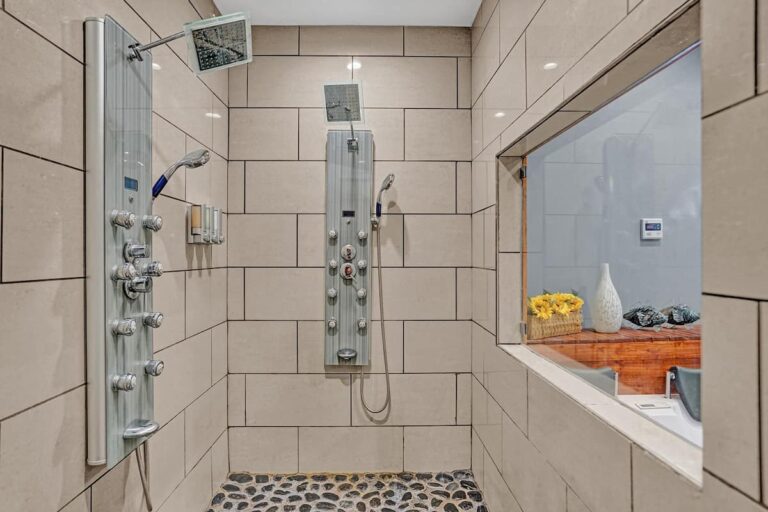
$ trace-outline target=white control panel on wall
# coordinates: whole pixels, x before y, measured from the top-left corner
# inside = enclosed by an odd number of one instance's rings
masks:
[[[643,218],[641,221],[641,240],[661,240],[663,237],[663,218]]]

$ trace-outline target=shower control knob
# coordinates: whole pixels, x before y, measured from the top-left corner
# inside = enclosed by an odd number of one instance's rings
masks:
[[[336,230],[332,229],[330,231],[329,229],[328,235],[329,239],[334,240],[338,237],[338,234]]]
[[[340,273],[342,278],[346,280],[351,280],[355,278],[356,272],[355,266],[351,262],[346,262],[341,266]]]
[[[114,320],[112,323],[112,330],[113,334],[117,335],[130,336],[134,334],[137,328],[136,320],[132,319],[123,319],[121,320]]]
[[[354,246],[348,244],[343,246],[341,250],[341,255],[343,259],[347,261],[351,261],[356,255],[356,250]]]
[[[368,236],[368,234],[366,231],[362,230],[358,232],[358,237],[360,241],[366,240]]]
[[[112,386],[113,390],[118,391],[131,391],[135,388],[137,383],[137,379],[135,374],[128,373],[121,375],[117,375],[112,378]]]
[[[337,296],[337,290],[334,288],[329,288],[327,291],[327,296],[332,299],[336,298]]]
[[[161,263],[156,261],[153,261],[144,263],[140,266],[140,275],[145,276],[158,277],[162,276],[163,272],[163,267]]]
[[[362,288],[358,290],[357,293],[358,298],[363,299],[365,298],[367,294],[367,290],[364,288]]]
[[[159,312],[152,312],[148,313],[144,313],[143,318],[143,325],[153,328],[158,328],[161,326],[164,319],[164,315]]]
[[[367,261],[365,260],[359,260],[357,263],[358,268],[361,269],[361,270],[366,268],[367,266]]]
[[[328,264],[330,269],[336,269],[338,266],[338,264],[337,260],[333,259],[331,259]]]
[[[111,276],[114,281],[129,281],[135,278],[139,274],[133,264],[129,263],[123,263],[123,264],[114,266],[112,270]]]
[[[149,293],[152,289],[152,278],[147,276],[141,276],[125,282],[124,289],[126,296],[131,299],[137,299],[140,293]]]
[[[337,321],[335,317],[331,317],[327,324],[329,329],[335,329],[337,326]]]
[[[136,217],[134,213],[124,210],[112,210],[110,215],[110,219],[113,225],[122,227],[126,229],[130,229],[135,223]]]
[[[367,323],[366,319],[362,318],[358,321],[358,328],[362,330],[367,328]]]
[[[138,258],[146,258],[148,254],[147,246],[144,244],[136,244],[131,242],[127,242],[124,247],[124,258],[128,261],[132,261]]]
[[[151,376],[155,377],[160,376],[164,369],[164,362],[161,360],[149,360],[144,364],[145,373]]]
[[[161,230],[163,223],[163,218],[157,215],[145,215],[142,220],[143,227],[149,230],[157,232]]]

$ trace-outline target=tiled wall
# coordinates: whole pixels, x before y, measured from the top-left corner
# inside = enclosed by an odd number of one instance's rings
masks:
[[[139,39],[145,42],[178,31],[183,22],[209,16],[215,11],[211,0],[127,0],[59,1],[5,0],[0,11],[0,136],[2,188],[2,273],[0,287],[0,508],[4,510],[130,512],[145,510],[134,456],[125,459],[109,472],[85,466],[84,214],[83,19],[108,13]],[[190,150],[205,146],[213,151],[211,163],[200,170],[179,171],[154,206],[166,221],[155,241],[155,257],[169,270],[155,281],[155,304],[166,320],[155,336],[156,356],[166,362],[166,371],[156,382],[156,415],[163,428],[150,440],[151,489],[156,511],[201,510],[228,470],[226,351],[226,247],[189,250],[184,237],[186,203],[206,201],[227,208],[228,74],[212,73],[198,80],[187,66],[184,41],[152,50],[158,68],[154,75],[154,174]]]
[[[470,466],[471,225],[470,30],[461,29],[382,27],[254,27],[254,61],[248,66],[230,70],[229,257],[229,388],[230,464],[233,470],[276,471],[442,469]],[[367,416],[360,405],[359,376],[354,368],[324,368],[324,343],[325,145],[323,82],[362,79],[366,121],[374,133],[376,187],[389,172],[397,175],[393,188],[387,193],[382,232],[384,307],[392,384],[392,407],[388,415]],[[365,378],[368,401],[377,406],[384,400],[383,360],[379,330],[378,299],[373,299],[373,375]]]
[[[695,511],[702,507],[701,490],[599,419],[495,344],[520,342],[521,278],[521,185],[516,176],[520,159],[503,159],[497,164],[494,156],[548,114],[564,100],[681,5],[684,0],[597,0],[579,3],[567,0],[484,0],[472,29],[472,286],[473,290],[472,335],[472,467],[485,493],[491,511],[558,512],[653,512],[671,509]],[[550,61],[558,63],[555,69],[543,69]]]

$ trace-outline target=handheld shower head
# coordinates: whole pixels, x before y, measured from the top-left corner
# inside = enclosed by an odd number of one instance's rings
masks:
[[[152,196],[154,200],[158,196],[159,196],[165,186],[177,169],[181,167],[192,168],[197,168],[206,164],[210,159],[210,152],[204,149],[200,149],[189,153],[166,169],[165,171],[155,183],[152,189]]]
[[[375,215],[378,220],[381,217],[382,207],[381,199],[384,191],[388,190],[394,182],[395,178],[395,174],[388,174],[383,181],[378,192],[376,201],[375,210]]]

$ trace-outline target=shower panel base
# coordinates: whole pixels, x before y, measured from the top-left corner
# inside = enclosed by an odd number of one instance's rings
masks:
[[[325,348],[325,365],[368,365],[370,360],[371,303],[372,299],[371,280],[371,217],[373,166],[373,134],[369,131],[332,131],[328,132],[327,147],[326,207]]]

